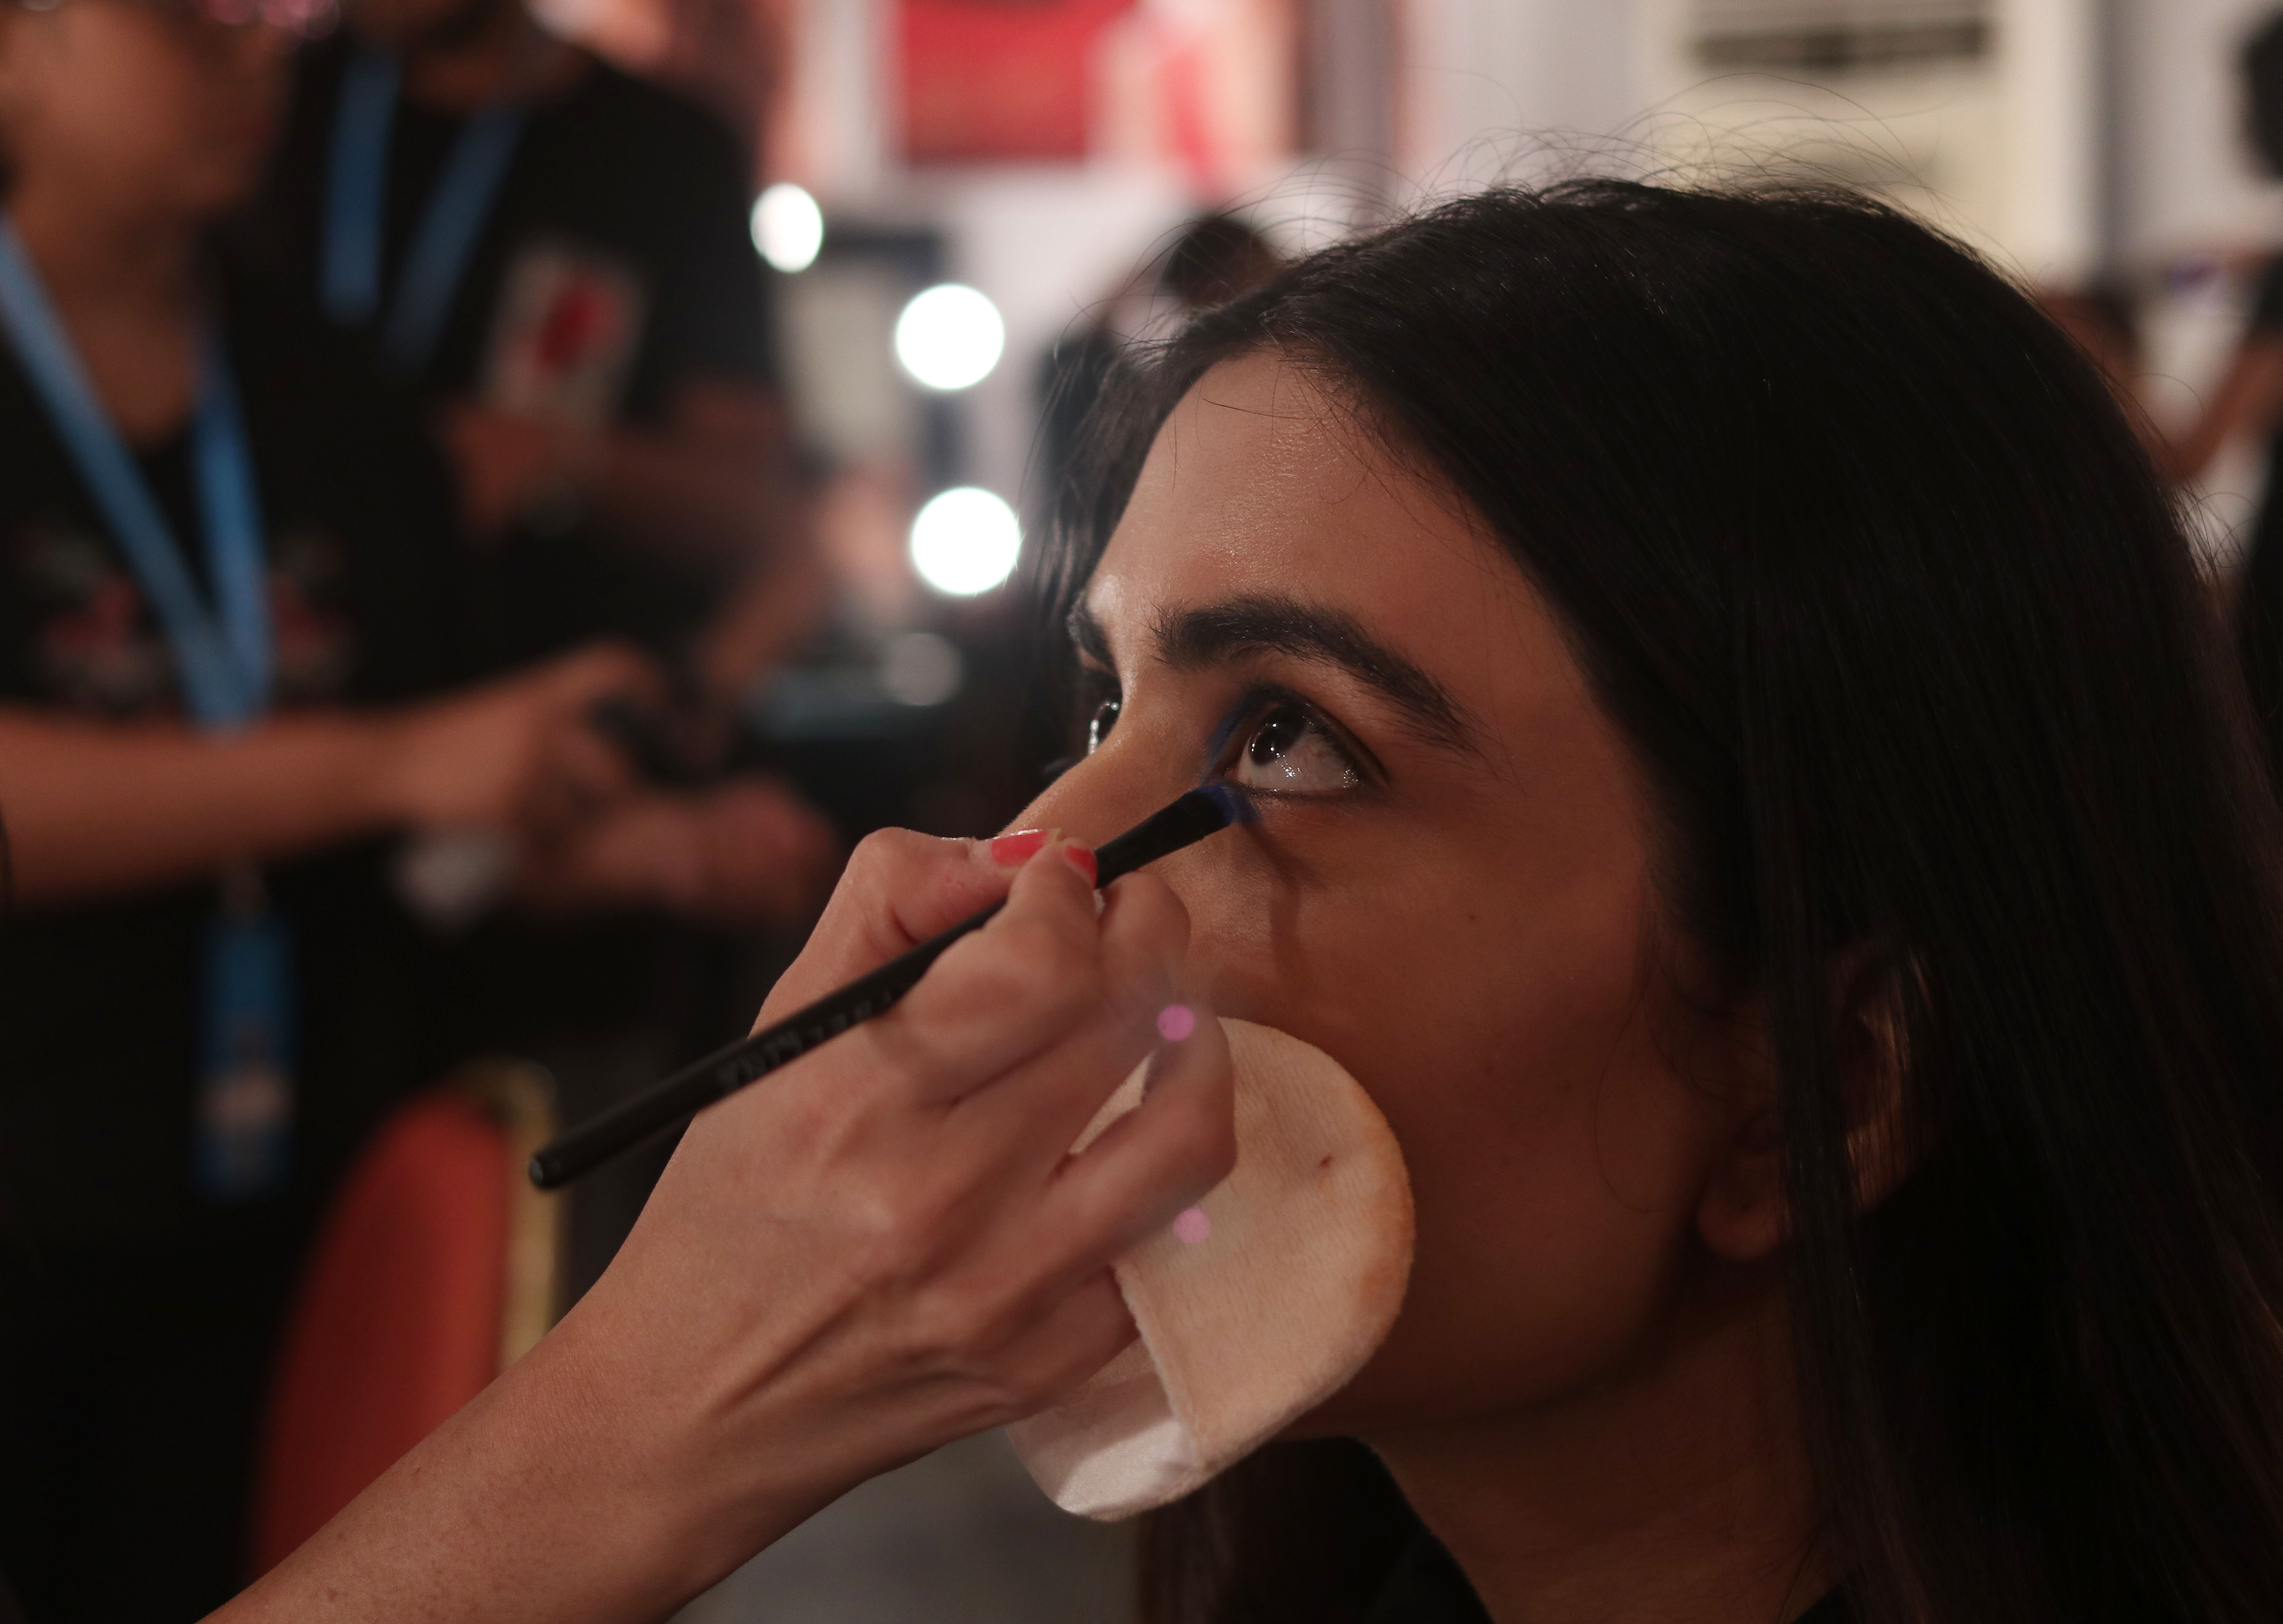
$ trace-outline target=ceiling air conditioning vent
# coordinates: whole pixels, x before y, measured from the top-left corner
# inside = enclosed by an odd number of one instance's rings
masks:
[[[1695,0],[1695,46],[1697,60],[1706,67],[1824,74],[1848,70],[1979,58],[1989,51],[1992,32],[1991,0]]]

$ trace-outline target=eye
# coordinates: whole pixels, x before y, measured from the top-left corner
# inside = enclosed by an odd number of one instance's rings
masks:
[[[1122,709],[1122,699],[1113,696],[1102,699],[1095,707],[1088,720],[1087,733],[1086,753],[1090,755],[1104,743],[1113,730]]]
[[[1303,707],[1290,701],[1274,702],[1235,735],[1240,746],[1224,776],[1240,787],[1268,793],[1333,794],[1357,787],[1361,780],[1350,757],[1334,736]]]

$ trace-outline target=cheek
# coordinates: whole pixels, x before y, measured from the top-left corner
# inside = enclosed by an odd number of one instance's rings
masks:
[[[1281,886],[1259,875],[1182,886],[1219,1009],[1293,1032],[1340,1059],[1374,1096],[1402,1144],[1414,1189],[1419,1244],[1404,1312],[1390,1340],[1356,1382],[1311,1420],[1308,1431],[1346,1432],[1528,1404],[1588,1379],[1639,1341],[1667,1295],[1685,1249],[1712,1126],[1706,1100],[1673,1072],[1656,1037],[1640,941],[1639,878],[1623,865],[1500,904],[1479,894],[1438,895],[1420,878],[1431,866],[1385,886]]]
[[[1604,1006],[1600,1019],[1575,1007],[1523,1012],[1508,1034],[1505,1066],[1424,1045],[1430,1069],[1391,1058],[1372,1085],[1404,1145],[1418,1217],[1417,1252],[1403,1314],[1382,1352],[1319,1420],[1338,1431],[1354,1431],[1525,1407],[1575,1388],[1619,1363],[1648,1333],[1672,1288],[1688,1242],[1703,1147],[1700,1113],[1649,1042],[1617,1008]]]

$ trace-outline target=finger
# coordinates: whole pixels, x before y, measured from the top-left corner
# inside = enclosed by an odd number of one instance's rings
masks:
[[[1005,1394],[1003,1410],[991,1424],[1001,1425],[1038,1412],[1064,1399],[1135,1339],[1138,1332],[1110,1269],[1103,1266],[1080,1279],[1074,1289],[1053,1293],[1043,1314],[1016,1335],[996,1361]]]
[[[937,839],[902,830],[883,830],[868,836],[855,847],[806,949],[772,990],[756,1026],[764,1025],[828,993],[1008,895],[1018,867],[994,862],[989,842]]]
[[[1002,910],[982,929],[952,945],[896,1008],[861,1029],[862,1063],[881,1066],[913,1097],[946,1105],[999,1081],[1099,1012],[1102,998],[1099,937],[1091,879],[1056,844],[1040,852],[1017,874]]]
[[[564,710],[582,716],[596,699],[616,695],[643,705],[664,705],[669,697],[669,685],[657,661],[627,644],[597,642],[542,666],[534,676],[551,701]]]
[[[635,788],[639,778],[632,763],[618,746],[580,722],[565,722],[550,728],[544,742],[541,768],[548,779],[547,792],[570,806],[573,813],[588,811],[628,794]]]
[[[961,1099],[958,1113],[970,1131],[1026,1147],[1037,1171],[1050,1174],[1111,1094],[1161,1041],[1157,1019],[1178,997],[1189,935],[1188,912],[1170,888],[1152,877],[1136,875],[1118,883],[1107,897],[1097,926],[1100,994],[1095,1010],[1064,1038],[993,1084]]]
[[[1164,1043],[1155,1057],[1144,1102],[1112,1124],[1082,1152],[1066,1159],[1057,1169],[1040,1209],[1040,1232],[1058,1238],[1066,1249],[1064,1269],[1080,1274],[1158,1230],[1226,1178],[1235,1160],[1233,1069],[1225,1035],[1209,1008],[1194,996],[1182,1000],[1196,1021],[1188,1037]]]

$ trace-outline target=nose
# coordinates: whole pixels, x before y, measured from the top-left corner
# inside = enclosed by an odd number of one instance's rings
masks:
[[[1122,727],[1096,751],[1075,762],[1025,808],[1013,826],[1019,828],[1058,828],[1074,840],[1095,846],[1134,825],[1196,785],[1183,753]]]

